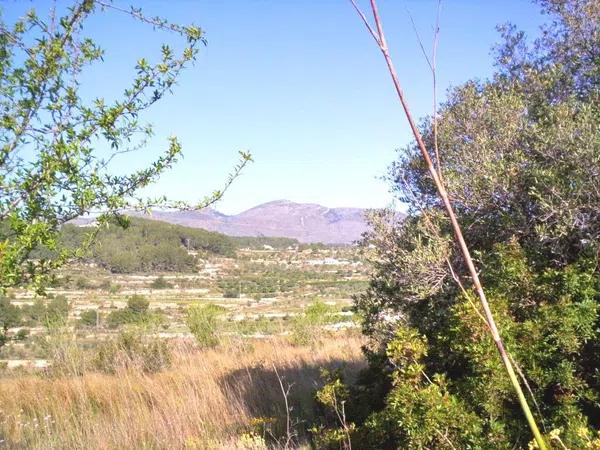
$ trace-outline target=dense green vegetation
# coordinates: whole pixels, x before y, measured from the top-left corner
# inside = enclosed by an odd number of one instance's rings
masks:
[[[491,81],[467,83],[452,90],[440,110],[437,127],[443,177],[468,242],[476,258],[491,307],[509,351],[518,368],[535,416],[552,448],[586,449],[599,448],[600,404],[600,110],[600,2],[544,0],[539,3],[554,21],[534,46],[528,46],[523,35],[510,27],[503,28],[505,43],[498,48],[497,70]],[[411,207],[409,216],[400,227],[392,212],[372,215],[373,230],[364,242],[375,249],[365,248],[376,271],[366,294],[356,299],[356,310],[363,316],[363,330],[370,340],[366,353],[371,365],[355,385],[346,386],[335,376],[321,393],[321,403],[338,413],[330,416],[330,428],[317,430],[323,446],[368,449],[502,449],[527,448],[532,438],[482,315],[440,201],[416,146],[409,146],[391,168],[390,179],[400,199]],[[426,119],[421,126],[428,148],[434,149],[433,123]],[[339,407],[345,403],[345,423],[340,423]]]
[[[120,224],[111,223],[98,229],[94,242],[83,256],[84,260],[96,263],[116,273],[151,272],[191,272],[197,267],[197,259],[192,255],[196,253],[199,258],[210,256],[234,257],[238,248],[262,249],[265,244],[274,248],[298,244],[296,240],[281,238],[251,237],[230,237],[219,233],[152,220],[133,217],[128,219],[125,227]],[[71,224],[66,224],[61,229],[59,237],[59,248],[75,249],[81,247],[90,231],[90,227],[81,227]],[[50,259],[56,256],[57,252],[51,252],[46,249],[38,249],[31,257]]]
[[[195,60],[199,46],[206,44],[201,28],[192,25],[183,26],[158,18],[147,18],[139,11],[115,9],[108,2],[101,6],[93,0],[73,1],[54,9],[50,17],[41,17],[33,9],[13,23],[0,22],[2,33],[0,41],[0,106],[1,110],[0,196],[0,289],[27,283],[35,285],[40,292],[49,275],[72,255],[63,247],[52,260],[30,257],[31,251],[40,245],[57,251],[57,235],[61,225],[89,211],[101,210],[100,223],[120,216],[120,211],[128,207],[146,207],[150,205],[170,205],[166,198],[140,199],[139,191],[157,179],[177,161],[181,154],[181,145],[174,135],[165,141],[165,150],[146,166],[138,170],[115,173],[110,163],[119,154],[143,148],[153,133],[152,126],[140,120],[144,112],[172,90],[183,70]],[[155,60],[137,59],[130,84],[118,89],[120,96],[106,100],[101,92],[96,92],[93,99],[80,95],[83,71],[104,60],[104,50],[83,31],[90,16],[112,9],[175,37],[171,45],[163,45]],[[219,190],[195,207],[201,207],[216,201],[223,193]],[[251,157],[243,153],[242,160],[228,181],[232,180]],[[98,152],[97,148],[106,148],[107,152]],[[175,201],[171,206],[182,206]]]
[[[70,308],[70,304],[65,296],[53,296],[45,301],[39,298],[31,305],[27,304],[20,306],[13,305],[10,298],[2,296],[0,298],[0,348],[10,340],[22,340],[26,335],[27,331],[23,329],[11,336],[6,335],[9,328],[18,327],[29,327],[42,325],[49,327],[63,326],[66,322]]]
[[[189,308],[186,315],[186,324],[195,338],[197,343],[202,347],[215,347],[219,342],[219,327],[220,321],[219,317],[224,313],[224,308],[211,304],[206,305],[197,305]]]
[[[117,328],[124,325],[134,325],[157,326],[164,322],[165,318],[158,312],[151,312],[149,309],[149,302],[144,296],[138,295],[132,295],[127,301],[127,306],[121,309],[117,309],[109,313],[106,319],[107,324],[109,328]]]
[[[194,229],[151,220],[136,218],[131,218],[129,225],[125,228],[115,225],[110,225],[99,230],[95,242],[90,250],[92,260],[117,273],[125,273],[149,271],[173,271],[186,272],[194,269],[196,262],[190,251],[209,253],[224,256],[234,256],[234,244],[227,236],[198,229]],[[61,231],[61,239],[68,245],[78,245],[82,236],[86,233],[86,229],[67,224]]]

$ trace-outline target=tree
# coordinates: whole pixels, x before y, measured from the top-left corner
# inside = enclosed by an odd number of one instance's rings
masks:
[[[156,323],[161,321],[160,316],[153,314],[149,311],[149,301],[144,296],[135,294],[131,296],[128,300],[125,308],[115,310],[110,313],[107,318],[107,322],[110,328],[116,328],[122,325],[129,324],[151,324],[153,318]]]
[[[498,48],[497,70],[491,80],[467,83],[452,90],[439,112],[437,132],[443,178],[468,244],[478,261],[489,302],[534,409],[536,420],[544,425],[549,444],[571,448],[593,448],[598,444],[599,388],[597,373],[600,368],[599,303],[600,197],[600,105],[599,101],[600,47],[600,4],[595,1],[546,0],[539,3],[554,20],[532,47],[527,45],[523,35],[510,27],[502,27],[505,43]],[[378,212],[371,217],[372,231],[365,237],[365,249],[375,269],[368,291],[355,301],[370,341],[366,351],[371,365],[353,388],[348,413],[358,426],[352,438],[362,448],[526,448],[532,438],[524,424],[508,378],[502,369],[487,328],[487,322],[468,283],[469,274],[461,269],[463,257],[452,238],[452,229],[416,144],[401,151],[399,159],[392,165],[389,178],[400,200],[409,205],[409,216],[401,225],[393,212]],[[428,118],[419,126],[428,148],[434,148],[434,125]]]
[[[127,220],[118,213],[124,209],[157,207],[200,208],[217,201],[250,158],[249,154],[241,152],[241,160],[222,188],[195,205],[164,199],[139,199],[139,190],[153,182],[180,158],[182,148],[176,137],[169,138],[164,153],[147,168],[122,175],[110,172],[110,162],[120,154],[143,148],[152,134],[152,126],[140,122],[140,116],[173,88],[181,72],[195,60],[200,45],[206,43],[203,31],[195,25],[181,26],[157,17],[147,17],[138,9],[123,10],[103,0],[77,0],[59,18],[56,11],[45,21],[33,10],[12,25],[0,22],[0,129],[0,289],[26,283],[41,289],[54,270],[75,254],[59,246],[56,234],[63,223],[88,212],[99,212],[98,222],[103,225],[112,219],[125,226]],[[163,44],[160,59],[153,64],[144,58],[137,60],[135,77],[119,99],[109,102],[100,97],[88,104],[80,95],[81,70],[101,61],[104,53],[98,44],[83,35],[87,18],[106,9],[116,10],[157,29],[172,33],[185,43],[180,53]],[[31,258],[31,252],[40,246],[59,251],[55,258]],[[90,242],[94,234],[90,232],[85,242]]]

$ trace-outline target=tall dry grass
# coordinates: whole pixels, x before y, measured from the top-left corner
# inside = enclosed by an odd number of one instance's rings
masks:
[[[0,448],[67,449],[198,449],[261,448],[260,439],[251,439],[249,432],[263,433],[268,441],[271,434],[285,441],[286,409],[281,387],[274,366],[285,387],[290,386],[291,421],[298,436],[294,438],[295,448],[301,447],[304,437],[302,431],[314,415],[312,397],[319,380],[320,368],[346,366],[347,372],[354,372],[363,365],[359,337],[339,336],[305,347],[292,346],[282,339],[249,342],[233,341],[211,350],[201,350],[182,342],[176,344],[173,368],[154,374],[145,374],[138,370],[120,370],[114,375],[87,372],[80,376],[53,377],[31,374],[0,379]]]

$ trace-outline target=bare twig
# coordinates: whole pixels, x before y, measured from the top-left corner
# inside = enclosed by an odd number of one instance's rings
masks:
[[[468,247],[464,239],[460,225],[457,219],[447,191],[441,178],[440,178],[413,118],[402,90],[396,70],[390,55],[378,10],[376,0],[370,0],[371,8],[377,31],[377,36],[375,36],[364,15],[360,11],[354,0],[350,0],[359,13],[380,49],[386,62],[395,89],[422,156],[426,164],[451,223],[456,239],[473,282],[474,287],[479,297],[490,332],[515,391],[518,397],[520,405],[527,420],[536,441],[541,450],[547,450],[547,446],[541,434],[528,404],[500,335]]]
[[[438,136],[437,105],[437,49],[439,41],[439,27],[441,8],[441,0],[438,0],[438,6],[434,34],[432,50],[432,61],[431,65],[432,69],[433,97],[433,118],[434,148],[439,178],[443,181],[441,160],[440,159],[438,144]]]
[[[452,276],[455,281],[459,287],[463,295],[467,300],[470,304],[474,310],[484,323],[489,330],[489,325],[485,317],[481,313],[477,307],[477,306],[471,299],[471,297],[464,287],[458,276],[453,269],[453,268],[448,258],[446,261]]]
[[[372,28],[368,20],[356,3],[355,0],[350,0],[353,6],[357,13],[361,18],[368,31],[369,31],[374,40],[376,41],[379,46],[381,46],[381,43],[378,36]]]
[[[437,434],[454,450],[457,450],[457,447],[455,447],[450,439],[448,438],[447,433],[441,433],[441,431],[437,429],[436,430]]]
[[[436,166],[439,178],[443,181],[441,161],[439,156],[437,118],[437,69],[436,71],[437,49],[439,40],[441,5],[441,0],[438,0],[438,4],[433,38],[431,58],[425,49],[424,45],[419,33],[415,22],[409,10],[407,8],[407,13],[411,21],[412,26],[420,48],[423,55],[429,67],[432,74],[433,96],[432,102],[433,142]]]
[[[292,430],[291,417],[291,410],[289,404],[288,398],[292,385],[288,385],[287,389],[285,389],[283,383],[282,379],[278,373],[276,365],[273,362],[272,366],[277,377],[284,400],[286,413],[286,441],[284,447],[286,449],[290,448],[290,446],[294,439],[295,435]]]

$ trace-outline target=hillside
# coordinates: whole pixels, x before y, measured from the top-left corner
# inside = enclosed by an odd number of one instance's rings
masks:
[[[321,242],[328,244],[348,244],[360,239],[362,233],[368,229],[364,216],[365,210],[358,208],[329,208],[316,204],[297,203],[285,200],[278,200],[262,204],[236,215],[225,215],[213,209],[207,209],[200,211],[154,211],[150,218],[170,223],[222,233],[231,236],[272,236],[292,238],[305,243]]]
[[[275,237],[233,237],[210,231],[136,217],[132,217],[129,226],[125,229],[115,224],[99,230],[95,240],[85,259],[98,264],[116,273],[124,273],[158,271],[175,271],[186,272],[194,270],[197,263],[193,255],[234,257],[238,248],[262,249],[266,245],[276,249],[281,249],[297,245],[298,241],[292,239]],[[68,248],[76,248],[80,246],[89,232],[90,227],[67,224],[61,230],[59,243]],[[56,257],[55,253],[42,247],[37,249],[32,256],[37,257]]]

